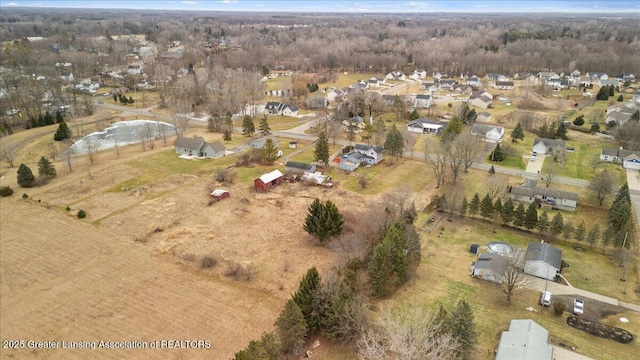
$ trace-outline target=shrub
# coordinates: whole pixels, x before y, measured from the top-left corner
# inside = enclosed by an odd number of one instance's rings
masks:
[[[224,168],[226,169],[221,169],[217,171],[215,177],[217,181],[223,183],[221,182],[233,183],[236,177],[237,177],[237,173],[234,169],[230,168]]]
[[[573,124],[577,126],[581,126],[585,123],[583,114],[574,119]]]
[[[67,212],[71,210],[71,209],[68,205],[65,209]]]
[[[22,198],[23,199],[27,199],[29,196],[25,193],[23,193]]]
[[[3,197],[7,197],[12,195],[14,191],[8,186],[1,186],[0,189],[0,196]]]
[[[553,311],[554,315],[559,317],[560,316],[563,314],[566,309],[566,305],[564,303],[556,302],[555,302],[553,306]]]
[[[217,265],[217,261],[214,257],[210,256],[205,256],[201,259],[200,264],[200,268],[203,269],[208,269],[216,266]]]
[[[236,262],[228,263],[228,267],[225,273],[226,276],[231,278],[235,280],[244,280],[249,281],[253,279],[257,273],[257,269],[252,265],[246,267]]]
[[[85,218],[86,216],[86,212],[83,210],[79,210],[77,214],[77,217],[81,219]]]

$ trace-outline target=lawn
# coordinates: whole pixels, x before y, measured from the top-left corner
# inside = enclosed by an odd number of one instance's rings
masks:
[[[403,159],[391,159],[387,156],[384,161],[375,166],[369,167],[361,167],[347,177],[341,184],[346,189],[363,194],[370,195],[379,194],[386,191],[390,191],[405,186],[410,186],[414,192],[418,192],[434,180],[433,177],[423,162]],[[360,188],[359,179],[362,176],[366,176],[369,180],[365,189]]]
[[[335,81],[327,83],[318,84],[319,88],[321,89],[334,87],[339,89],[353,84],[360,80],[365,81],[373,77],[381,78],[385,76],[384,75],[372,73],[349,73],[345,74],[343,73],[338,75],[338,79]]]
[[[493,226],[482,221],[455,218],[452,224],[443,220],[433,233],[422,232],[423,258],[415,279],[390,299],[381,301],[382,305],[392,305],[407,301],[422,303],[435,307],[441,304],[447,309],[451,310],[458,300],[465,299],[473,307],[476,325],[479,332],[478,359],[493,359],[495,349],[502,331],[507,329],[510,319],[530,318],[549,330],[555,344],[559,341],[576,346],[578,352],[599,359],[618,359],[632,357],[637,350],[634,345],[624,345],[613,341],[595,337],[569,327],[565,323],[566,315],[562,317],[554,317],[549,309],[541,312],[538,303],[539,293],[531,290],[521,289],[516,292],[511,305],[506,304],[506,296],[490,283],[474,279],[467,274],[468,267],[477,255],[469,253],[469,244],[474,243],[484,245],[493,240],[505,241],[515,247],[525,248],[530,241],[539,241],[535,235],[499,228],[493,233]],[[584,263],[574,269],[575,273],[589,266],[602,270],[602,281],[606,282],[617,270],[603,255],[589,253],[576,255],[565,249],[565,257],[572,264]],[[640,314],[628,312],[623,314],[631,322],[627,324],[615,324],[637,334],[640,330]],[[527,311],[527,306],[537,310],[533,312]],[[612,289],[612,295],[618,289]]]

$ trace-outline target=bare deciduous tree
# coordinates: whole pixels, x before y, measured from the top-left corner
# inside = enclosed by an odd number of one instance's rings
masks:
[[[2,159],[6,160],[9,165],[10,169],[14,167],[15,154],[15,151],[12,144],[7,141],[4,141],[0,144],[2,144]]]
[[[601,172],[597,173],[592,179],[589,185],[589,190],[593,192],[598,200],[600,207],[602,205],[607,196],[611,195],[613,193],[615,185],[615,180],[614,176],[605,169]]]
[[[550,164],[543,173],[543,177],[545,185],[548,188],[551,184],[558,171],[557,166],[554,164]]]
[[[97,151],[98,147],[98,143],[91,139],[86,139],[84,140],[87,152],[88,157],[90,161],[90,164],[93,165],[95,160],[95,155]]]
[[[497,175],[493,175],[486,177],[485,184],[487,188],[487,192],[492,201],[500,194],[505,191],[508,184],[508,180],[505,176],[496,174]]]
[[[425,148],[425,162],[430,170],[431,169],[434,175],[436,182],[436,188],[440,188],[444,184],[446,175],[447,169],[448,158],[445,151],[438,147],[437,147],[431,151],[429,145],[427,141]]]
[[[464,199],[464,191],[458,187],[450,186],[445,189],[441,199],[443,203],[444,208],[448,213],[448,221],[451,221],[454,213],[459,211]]]
[[[358,342],[358,350],[361,358],[373,360],[402,359],[408,360],[429,359],[455,359],[457,349],[461,346],[454,338],[443,330],[443,324],[423,305],[406,303],[399,305],[396,309],[386,308],[381,311],[381,315],[374,327],[363,333]]]
[[[516,264],[515,260],[509,257],[504,257],[504,263],[498,266],[498,262],[493,263],[498,267],[495,270],[499,275],[501,281],[498,285],[502,292],[507,295],[507,302],[510,306],[512,296],[517,289],[523,287],[529,283],[529,279],[520,266]]]

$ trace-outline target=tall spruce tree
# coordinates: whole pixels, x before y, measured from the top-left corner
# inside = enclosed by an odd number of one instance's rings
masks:
[[[569,222],[564,224],[562,235],[563,235],[563,242],[565,242],[570,239],[575,231],[575,228],[573,224]]]
[[[254,132],[255,134],[255,125],[252,117],[248,115],[246,115],[243,119],[242,127],[243,133],[246,136],[251,136]]]
[[[387,134],[386,139],[384,144],[385,152],[389,154],[392,157],[398,158],[401,157],[404,151],[404,140],[402,134],[398,128],[394,124],[391,128]]]
[[[17,174],[17,182],[20,187],[26,188],[33,187],[35,182],[35,177],[29,167],[22,163],[21,163],[18,169]]]
[[[57,174],[54,166],[51,161],[50,161],[43,156],[42,156],[40,160],[38,162],[38,173],[39,177],[55,177]]]
[[[304,338],[308,331],[307,324],[301,310],[294,300],[290,298],[275,323],[276,331],[280,341],[282,351],[286,354],[297,353],[304,343]]]
[[[558,211],[554,216],[551,222],[550,227],[550,231],[553,236],[556,237],[560,236],[562,234],[564,226],[564,222],[562,214]]]
[[[512,142],[516,142],[519,140],[523,140],[524,138],[524,132],[520,122],[519,121],[511,134]]]
[[[526,211],[525,210],[523,203],[519,203],[519,204],[514,213],[514,216],[513,225],[518,228],[523,226],[524,224]]]
[[[409,262],[408,255],[407,240],[404,221],[398,221],[388,229],[383,239],[376,247],[372,257],[368,265],[367,270],[371,284],[376,295],[388,295],[399,285],[406,281]]]
[[[308,330],[312,333],[315,333],[319,328],[321,319],[320,315],[316,310],[316,299],[320,296],[321,288],[321,278],[319,273],[315,267],[311,267],[301,280],[298,290],[293,294],[292,298],[300,309],[307,323]]]
[[[584,240],[585,240],[586,232],[586,226],[584,220],[582,220],[576,229],[574,233],[574,239],[579,243]]]
[[[608,224],[605,228],[601,235],[601,239],[602,249],[605,250],[610,245],[614,242],[615,234],[615,232],[610,224]]]
[[[66,122],[62,121],[61,123],[60,121],[58,128],[55,133],[54,136],[54,140],[56,141],[60,141],[71,138],[72,134],[71,130],[67,126]]]
[[[479,334],[476,328],[473,311],[470,305],[462,298],[457,304],[448,318],[446,328],[449,332],[451,336],[457,340],[460,346],[457,350],[457,354],[456,359],[460,359],[467,360],[473,358],[472,356],[477,340]]]
[[[277,158],[277,148],[274,142],[271,138],[267,138],[262,149],[260,150],[261,152],[261,157],[264,163],[268,165],[270,165],[274,163]]]
[[[476,193],[475,193],[469,205],[469,214],[473,217],[477,214],[480,209],[480,199],[478,194]]]
[[[318,135],[316,142],[314,153],[314,160],[321,162],[326,166],[329,164],[329,145],[328,138],[327,134],[325,130],[321,130]]]
[[[550,225],[547,211],[544,211],[538,218],[537,228],[540,234],[545,234],[549,228]]]
[[[270,127],[268,123],[268,118],[266,114],[265,113],[261,119],[259,126],[259,131],[260,135],[264,136],[268,136],[272,134],[271,133]]]
[[[590,245],[594,249],[600,237],[600,229],[599,224],[595,223],[590,230],[587,235],[587,241]]]
[[[441,142],[443,143],[451,141],[459,134],[462,132],[463,126],[462,120],[458,116],[454,116],[447,124],[441,137]]]
[[[61,123],[63,120],[64,122],[62,114],[60,111],[56,111],[55,120],[56,123]]]
[[[340,235],[343,231],[344,219],[335,204],[328,199],[324,204],[317,197],[310,206],[308,212],[304,225],[304,230],[311,235],[314,236],[323,242],[334,236]]]
[[[537,208],[537,204],[533,201],[528,207],[525,214],[524,221],[524,225],[526,229],[530,230],[536,227],[538,221]]]
[[[502,207],[501,216],[503,223],[503,224],[507,225],[513,221],[515,213],[514,203],[510,198]]]
[[[483,218],[490,219],[493,215],[494,210],[493,203],[488,193],[487,193],[485,197],[482,200],[480,206],[480,214]]]

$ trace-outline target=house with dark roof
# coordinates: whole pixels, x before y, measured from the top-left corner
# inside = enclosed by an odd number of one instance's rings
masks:
[[[445,125],[436,121],[421,118],[408,122],[407,129],[410,133],[411,132],[423,134],[430,134],[434,135],[443,134]]]
[[[473,87],[477,88],[480,87],[481,83],[481,80],[475,75],[473,75],[466,80],[466,84]]]
[[[562,151],[564,149],[565,143],[563,140],[550,139],[542,138],[536,138],[534,141],[532,151],[538,154],[550,154],[556,152]]]
[[[626,169],[636,169],[640,170],[640,151],[607,148],[603,148],[601,151],[600,160],[610,162],[614,162],[622,165]]]
[[[278,148],[279,146],[279,141],[277,138],[271,137],[263,137],[249,143],[251,146],[256,149],[260,149],[264,148],[267,139],[271,139],[275,147]]]
[[[361,144],[356,144],[354,147],[354,151],[358,152],[358,153],[362,154],[362,161],[370,165],[375,165],[383,160],[383,147],[379,145],[377,146],[373,146]]]
[[[549,244],[544,242],[539,243],[530,243],[527,248],[525,256],[524,273],[548,280],[554,280],[561,270],[561,262],[562,250],[555,248]]]
[[[483,124],[474,123],[471,130],[471,134],[476,136],[480,136],[483,141],[496,143],[497,142],[501,142],[504,134],[504,128],[500,126],[496,126]]]
[[[430,95],[420,94],[416,96],[414,102],[414,107],[417,108],[428,108],[432,106],[433,102],[432,98]]]
[[[549,343],[549,331],[530,319],[515,319],[510,322],[509,330],[502,332],[496,353],[495,360],[554,360],[554,349]]]
[[[364,155],[359,152],[355,151],[351,151],[351,152],[341,155],[340,160],[338,167],[343,170],[349,171],[353,171],[361,165],[363,161],[362,159]]]
[[[495,89],[504,90],[511,90],[515,88],[514,82],[512,81],[494,81],[493,86]]]
[[[541,187],[537,187],[531,188],[523,186],[513,186],[508,188],[508,191],[511,199],[514,200],[529,203],[535,202],[541,206],[549,207],[552,209],[557,209],[569,211],[577,211],[578,195],[577,193]]]
[[[481,253],[477,260],[471,264],[470,272],[473,277],[496,283],[502,283],[505,269],[506,269],[507,261],[505,257],[496,253]]]
[[[316,170],[316,165],[314,164],[305,163],[292,161],[288,161],[285,165],[285,172],[288,174],[294,174],[301,175],[305,173],[306,172],[314,173]]]
[[[177,154],[196,157],[214,158],[213,159],[221,157],[225,155],[225,146],[219,141],[211,143],[206,142],[202,137],[190,138],[181,137],[176,140],[174,145]]]

